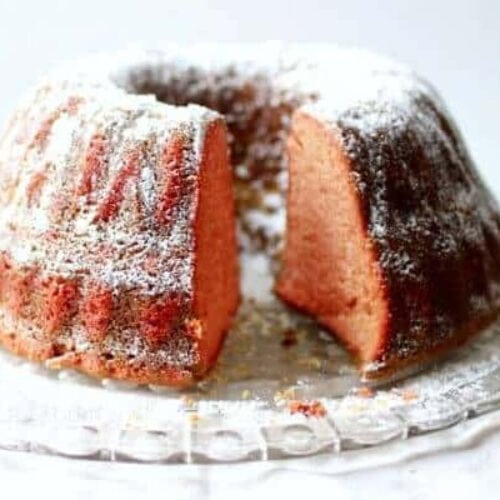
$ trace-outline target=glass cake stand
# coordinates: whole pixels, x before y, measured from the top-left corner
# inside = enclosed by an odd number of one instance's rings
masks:
[[[174,464],[258,461],[360,450],[444,429],[500,408],[500,322],[492,326],[473,342],[438,364],[402,381],[375,388],[363,386],[344,350],[312,322],[284,308],[269,293],[269,274],[257,259],[244,264],[244,300],[234,330],[228,335],[218,367],[197,387],[180,392],[156,386],[141,386],[109,380],[97,381],[70,370],[53,371],[40,365],[32,364],[2,351],[0,355],[0,449],[24,451],[98,460]]]

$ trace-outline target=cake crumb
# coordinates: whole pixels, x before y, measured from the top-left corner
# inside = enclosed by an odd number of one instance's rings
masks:
[[[196,400],[193,398],[189,396],[182,396],[181,399],[183,404],[186,408],[187,409],[191,410],[192,409],[195,407]]]
[[[364,398],[371,398],[375,395],[373,389],[367,386],[363,386],[354,389],[354,394],[359,397]]]
[[[246,389],[241,392],[241,397],[243,400],[247,400],[250,399],[251,395],[251,391],[247,389]]]
[[[395,393],[399,396],[406,402],[410,402],[416,400],[419,396],[418,392],[414,389],[410,388],[405,388],[407,389],[393,389],[394,394]]]
[[[296,331],[290,328],[289,328],[283,331],[283,338],[281,342],[282,346],[287,348],[295,345],[298,343]]]
[[[406,401],[412,401],[416,399],[418,399],[418,392],[413,389],[405,389],[402,394],[403,399]]]
[[[293,387],[289,387],[289,388],[279,391],[275,392],[274,399],[276,403],[280,403],[280,402],[293,400],[295,397],[295,388]]]
[[[307,401],[293,400],[288,403],[288,409],[292,415],[298,413],[299,413],[307,417],[317,417],[315,418],[325,417],[327,412],[323,404],[319,401]]]
[[[193,413],[189,415],[189,420],[192,425],[195,425],[199,423],[200,421],[200,417],[198,413]]]
[[[306,357],[299,360],[298,363],[302,366],[312,369],[320,371],[322,367],[322,362],[320,358],[313,356],[309,356],[311,357]]]

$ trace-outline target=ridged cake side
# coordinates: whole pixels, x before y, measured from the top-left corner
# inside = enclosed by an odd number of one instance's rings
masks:
[[[194,307],[197,291],[194,285],[196,267],[202,266],[196,255],[197,236],[196,226],[199,215],[200,177],[203,168],[211,168],[214,176],[223,175],[230,190],[230,175],[222,121],[216,114],[195,106],[179,108],[159,104],[153,98],[131,96],[107,82],[48,79],[32,92],[17,110],[0,144],[0,242],[1,258],[0,333],[3,343],[15,351],[36,360],[48,359],[51,366],[71,366],[95,375],[129,379],[143,382],[177,384],[188,381],[210,367],[200,348],[200,339],[208,334]],[[221,241],[228,246],[228,263],[237,281],[234,231],[230,226]],[[212,146],[224,152],[217,165],[207,165],[203,158]],[[232,283],[227,292],[234,304],[224,314],[229,318],[237,304],[237,285]],[[206,133],[213,128],[221,129],[220,139],[214,145]],[[232,214],[230,191],[220,212]],[[219,330],[206,344],[220,344],[223,332]]]

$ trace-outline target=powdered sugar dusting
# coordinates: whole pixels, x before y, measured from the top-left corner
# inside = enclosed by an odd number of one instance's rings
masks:
[[[156,51],[135,50],[94,56],[62,67],[43,80],[18,107],[0,143],[0,250],[8,251],[20,264],[39,264],[44,274],[70,277],[87,275],[109,286],[115,295],[130,291],[150,298],[167,293],[192,296],[194,199],[192,179],[196,177],[205,130],[219,116],[208,107],[225,115],[235,170],[240,240],[246,253],[258,252],[267,259],[280,251],[284,229],[284,195],[287,185],[285,145],[293,113],[298,111],[316,117],[339,138],[354,166],[351,176],[366,203],[368,227],[379,252],[381,268],[396,281],[417,283],[423,279],[422,264],[403,244],[394,249],[400,239],[429,240],[429,247],[441,255],[457,255],[465,243],[485,240],[490,233],[498,236],[495,202],[483,192],[474,172],[468,174],[470,160],[446,109],[432,87],[403,65],[364,51],[321,45],[270,45],[167,45]],[[450,210],[436,210],[422,202],[412,214],[394,211],[388,193],[391,171],[388,165],[395,157],[413,193],[426,200],[410,161],[421,153],[445,182],[452,163],[462,175],[460,182],[448,183],[454,188],[439,192],[440,203],[449,203]],[[188,193],[175,204],[168,231],[159,231],[152,222],[154,209],[158,203],[158,170],[162,149],[175,132],[185,139],[182,175]],[[92,173],[93,192],[75,196],[84,158],[94,134],[103,134],[108,149],[101,159],[105,174]],[[35,178],[45,179],[34,203],[28,202],[26,193]],[[481,295],[471,296],[471,304],[479,311],[489,306]],[[106,222],[99,223],[99,211],[107,200]],[[498,286],[492,283],[490,296],[497,296]],[[146,264],[149,258],[157,263],[153,271]],[[414,347],[409,340],[403,348],[409,351]],[[411,327],[419,328],[418,318]]]

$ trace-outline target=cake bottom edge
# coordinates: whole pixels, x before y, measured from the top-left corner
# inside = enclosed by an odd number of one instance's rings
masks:
[[[5,329],[0,326],[0,347],[30,362],[41,364],[51,370],[72,369],[95,379],[104,379],[108,378],[140,384],[150,384],[180,388],[192,385],[203,376],[198,365],[187,367],[165,365],[156,367],[148,366],[147,360],[130,360],[118,357],[109,360],[105,352],[92,351],[86,352],[79,352],[61,347],[53,342],[24,337]]]

